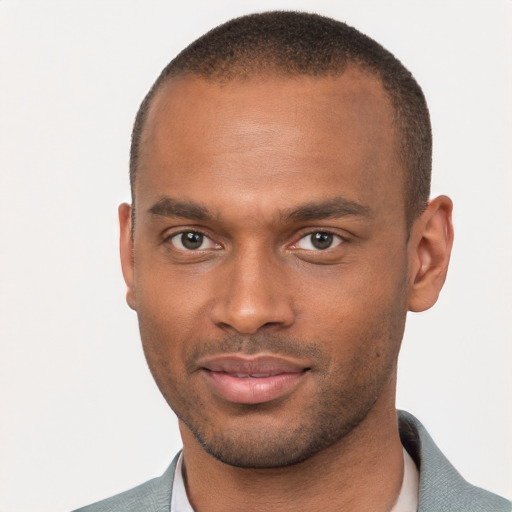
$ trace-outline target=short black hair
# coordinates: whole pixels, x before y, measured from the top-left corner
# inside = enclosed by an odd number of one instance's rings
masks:
[[[394,122],[400,138],[398,142],[399,158],[404,171],[406,196],[405,204],[408,227],[425,209],[429,199],[432,159],[432,138],[429,112],[422,90],[412,75],[396,57],[378,43],[349,25],[330,18],[311,13],[288,11],[273,11],[248,15],[233,19],[211,30],[184,49],[165,67],[144,99],[137,113],[132,134],[130,161],[130,180],[133,204],[132,216],[134,221],[135,181],[143,131],[152,100],[162,84],[172,77],[191,75],[214,81],[227,81],[270,72],[293,76],[301,75],[318,77],[342,74],[348,65],[354,65],[378,77],[389,97],[394,110]]]

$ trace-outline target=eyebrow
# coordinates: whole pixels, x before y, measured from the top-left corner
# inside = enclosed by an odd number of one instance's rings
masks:
[[[282,220],[302,221],[308,221],[332,218],[339,218],[349,216],[358,216],[371,217],[372,213],[370,208],[354,201],[345,198],[341,196],[337,196],[333,198],[322,202],[312,202],[306,203],[295,208],[288,209],[281,212],[280,216]],[[172,197],[166,196],[161,199],[148,209],[148,213],[155,216],[161,216],[175,218],[185,218],[193,220],[206,221],[210,221],[215,218],[206,207],[192,201],[180,201]]]
[[[148,213],[157,216],[161,216],[177,218],[187,218],[187,219],[204,221],[212,219],[212,216],[204,206],[190,201],[180,201],[167,196],[162,198],[156,203],[148,209]]]
[[[372,211],[369,207],[345,198],[341,196],[338,196],[323,202],[311,202],[292,209],[286,210],[283,215],[283,218],[298,221],[307,221],[334,218],[339,218],[349,216],[353,216],[372,217]]]

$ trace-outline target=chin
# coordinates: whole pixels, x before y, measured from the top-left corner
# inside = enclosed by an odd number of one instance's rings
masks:
[[[249,421],[248,427],[226,428],[216,431],[199,429],[185,422],[203,449],[210,455],[221,462],[234,467],[255,469],[288,467],[306,461],[320,452],[341,441],[363,421],[371,407],[355,415],[345,416],[341,413],[334,418],[318,415],[309,417],[310,421],[291,421],[281,428],[264,426],[257,427],[254,422]]]

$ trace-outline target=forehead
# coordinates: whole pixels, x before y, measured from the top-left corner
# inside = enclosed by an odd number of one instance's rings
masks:
[[[238,194],[246,198],[260,196],[260,200],[299,201],[336,187],[338,192],[362,203],[381,201],[386,191],[390,194],[401,194],[402,181],[396,156],[397,139],[393,123],[393,109],[380,81],[374,76],[349,67],[343,75],[324,77],[286,77],[273,75],[221,82],[210,81],[196,77],[177,77],[164,84],[151,105],[145,127],[136,183],[137,195],[164,195],[168,192],[199,196],[201,189],[205,194],[230,192],[234,199]],[[288,194],[283,198],[283,187],[288,188]]]

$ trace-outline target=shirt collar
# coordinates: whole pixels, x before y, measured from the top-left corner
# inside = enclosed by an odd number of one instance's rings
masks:
[[[418,507],[419,472],[414,462],[405,449],[403,449],[404,463],[404,474],[401,489],[396,502],[394,506],[390,512],[416,512]],[[183,475],[183,451],[180,455],[176,466],[172,491],[171,507],[170,512],[194,512],[187,495]]]

